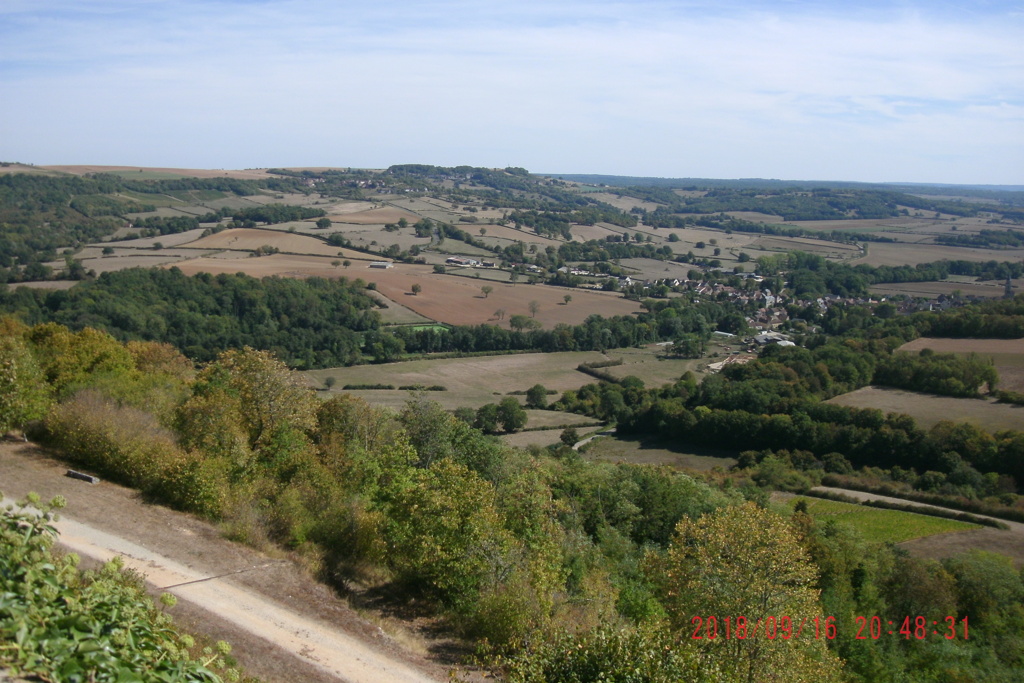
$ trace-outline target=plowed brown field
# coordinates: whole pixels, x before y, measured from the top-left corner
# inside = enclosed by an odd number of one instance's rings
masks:
[[[238,228],[224,230],[218,233],[206,236],[182,246],[190,248],[213,249],[254,250],[264,246],[271,246],[288,253],[328,256],[337,256],[340,249],[313,237],[279,231]],[[364,258],[370,258],[370,255],[360,255]]]
[[[255,277],[276,275],[290,277],[307,277],[311,276],[360,278],[368,282],[374,282],[381,293],[430,319],[457,325],[490,323],[508,328],[510,317],[518,314],[529,315],[529,302],[536,301],[539,307],[535,318],[548,330],[558,323],[579,324],[592,314],[608,316],[633,314],[641,309],[637,302],[626,300],[619,294],[523,284],[514,285],[434,273],[431,266],[402,264],[390,269],[372,269],[361,263],[346,269],[332,267],[329,257],[276,254],[264,257],[230,261],[202,258],[176,264],[186,274],[205,272],[214,274],[244,272]],[[480,288],[488,283],[494,290],[485,299]],[[412,284],[419,284],[423,290],[417,295],[411,295]],[[500,320],[494,315],[499,308],[505,311],[504,319]],[[573,298],[567,306],[563,298],[568,292]]]

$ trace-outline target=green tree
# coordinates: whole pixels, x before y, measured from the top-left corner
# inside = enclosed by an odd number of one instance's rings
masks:
[[[498,431],[498,405],[491,403],[484,405],[477,409],[474,424],[473,426],[486,433],[494,433]]]
[[[471,612],[481,591],[498,582],[512,568],[514,540],[503,527],[496,505],[495,491],[492,485],[473,472],[449,459],[443,459],[427,469],[413,471],[410,484],[388,495],[384,510],[386,515],[385,536],[388,540],[388,561],[406,583],[422,587],[458,611]]]
[[[481,291],[484,296],[484,298],[488,298],[490,293],[493,291],[493,287],[489,285],[485,285],[481,287]]]
[[[51,391],[37,362],[24,342],[17,336],[1,336],[0,341],[0,434],[12,429],[21,428],[29,421],[42,418],[52,402]]]
[[[318,219],[316,223],[317,228],[322,229],[326,229],[331,227],[332,222],[329,218],[323,217]]]
[[[422,290],[422,286],[418,283],[414,283],[411,287],[411,290],[414,295],[418,295]]]
[[[285,460],[304,448],[307,442],[306,434],[314,429],[319,401],[300,376],[289,369],[269,352],[248,348],[223,352],[215,362],[202,371],[197,378],[193,396],[182,408],[179,414],[179,428],[187,444],[200,446],[213,442],[221,443],[225,435],[242,434],[245,438],[245,445],[264,461]],[[239,454],[236,446],[229,449]],[[220,430],[225,434],[213,433]]]
[[[750,503],[740,506],[724,507],[697,520],[683,519],[676,528],[676,534],[664,555],[649,553],[646,566],[648,577],[658,588],[673,628],[693,631],[692,617],[717,617],[721,634],[725,617],[739,618],[746,617],[749,636],[760,619],[758,637],[703,639],[694,642],[705,651],[706,661],[720,668],[723,681],[839,681],[840,661],[826,649],[826,639],[794,637],[799,623],[825,624],[815,586],[819,575],[786,519]],[[765,638],[768,619],[773,616],[778,630],[788,617],[794,638]]]
[[[528,306],[531,316],[531,317],[535,317],[537,312],[539,311],[539,304],[535,299],[529,302]]]
[[[497,418],[504,431],[509,432],[514,432],[524,427],[527,423],[528,417],[524,409],[514,397],[509,396],[502,399],[497,406]]]
[[[572,301],[572,295],[567,294],[563,296],[564,304],[567,305]]]
[[[526,405],[531,408],[542,409],[546,407],[547,403],[547,388],[538,383],[529,389],[526,394]]]

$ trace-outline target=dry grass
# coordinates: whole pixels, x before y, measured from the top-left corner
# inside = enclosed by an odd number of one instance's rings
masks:
[[[876,408],[885,413],[904,413],[910,415],[923,428],[928,428],[943,420],[951,420],[969,423],[990,432],[1019,429],[1024,422],[1024,407],[998,403],[988,399],[956,398],[871,386],[832,398],[827,402],[859,408]]]
[[[264,246],[270,246],[278,249],[282,252],[323,256],[337,256],[341,249],[330,245],[323,241],[312,237],[274,230],[238,228],[226,230],[200,238],[188,244],[188,248],[207,249],[226,249],[252,251]],[[366,255],[360,255],[365,259],[370,257]]]
[[[637,464],[652,464],[667,465],[686,470],[709,471],[716,467],[728,469],[737,462],[731,453],[689,448],[681,448],[671,442],[650,438],[629,439],[621,437],[600,437],[586,447],[585,454],[586,459]]]
[[[942,294],[951,295],[958,290],[962,295],[989,298],[998,298],[1004,295],[1004,282],[995,281],[979,282],[959,282],[951,279],[946,281],[928,282],[911,282],[874,285],[868,288],[872,294],[882,296],[906,295],[912,297],[934,298]],[[1024,279],[1014,280],[1015,291],[1024,291]]]
[[[623,232],[623,228],[617,228],[606,227],[599,225],[591,225],[587,226],[581,225],[573,225],[569,231],[575,241],[603,240],[610,235],[618,235]]]
[[[78,283],[78,281],[70,280],[51,280],[47,281],[42,281],[15,283],[8,285],[13,288],[18,287],[26,287],[31,289],[50,290],[65,290],[69,289]]]
[[[564,352],[548,354],[531,354],[411,361],[381,365],[369,365],[313,370],[304,373],[313,386],[321,387],[326,377],[333,376],[337,382],[333,391],[338,392],[345,384],[389,384],[394,386],[413,385],[442,385],[448,389],[443,392],[429,392],[428,396],[448,409],[466,406],[476,408],[487,403],[499,401],[509,391],[525,391],[538,382],[550,390],[561,392],[578,388],[594,379],[574,369],[581,363],[603,360],[608,357],[596,352]],[[409,397],[408,392],[367,390],[351,392],[374,404],[401,407]],[[560,415],[558,419],[567,423],[574,419],[589,420]],[[549,401],[557,399],[558,395],[551,395]]]
[[[983,262],[992,260],[1003,261],[1018,261],[1024,259],[1024,249],[997,250],[956,247],[932,244],[886,243],[866,243],[867,255],[851,262],[853,265],[863,263],[874,266],[885,265],[891,266],[906,265],[914,265],[932,262],[944,259]]]
[[[999,388],[1011,391],[1024,392],[1024,339],[1009,340],[999,339],[953,339],[919,338],[900,347],[900,351],[916,352],[927,347],[939,353],[957,353],[964,354],[973,353],[991,359],[999,375]],[[1020,418],[1024,422],[1024,414]]]
[[[380,315],[383,323],[387,325],[399,325],[423,323],[431,323],[434,322],[416,313],[403,305],[388,298],[379,292],[371,290],[366,291],[371,297],[380,302],[386,304],[387,308],[377,309]]]
[[[420,218],[417,214],[403,209],[391,207],[386,207],[353,212],[328,214],[328,218],[335,222],[348,223],[362,225],[382,225],[390,223],[397,223],[401,218],[405,218],[409,223],[416,223]]]

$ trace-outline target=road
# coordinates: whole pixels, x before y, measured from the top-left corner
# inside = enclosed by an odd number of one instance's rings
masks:
[[[262,555],[202,531],[202,522],[180,519],[187,516],[143,503],[126,490],[105,482],[95,486],[63,477],[62,465],[42,456],[38,450],[0,446],[0,484],[5,494],[4,505],[32,490],[39,491],[45,500],[56,493],[66,493],[71,505],[56,525],[60,533],[60,546],[81,556],[102,563],[120,555],[125,565],[145,575],[147,582],[159,592],[170,592],[193,609],[191,620],[202,626],[207,620],[230,624],[237,631],[264,642],[256,647],[261,657],[268,655],[285,660],[272,680],[333,680],[353,683],[436,683],[437,668],[397,655],[380,630],[365,623],[351,625],[359,618],[335,606],[338,624],[312,616],[298,594],[304,587],[283,573],[292,571],[291,561]],[[93,506],[93,520],[76,519],[75,509],[89,510],[90,497],[117,507],[116,514],[107,509],[107,518],[120,517],[122,527],[135,514],[142,532],[112,532],[94,518],[103,512]],[[147,518],[156,513],[170,521],[162,526],[165,537],[181,533],[186,537],[186,543],[163,543],[151,536],[160,528]],[[257,587],[272,587],[277,582],[285,592],[297,594],[295,604],[284,604],[291,595],[268,595]],[[434,668],[433,677],[423,670]],[[266,678],[266,672],[252,672]],[[263,574],[262,582],[253,575]]]

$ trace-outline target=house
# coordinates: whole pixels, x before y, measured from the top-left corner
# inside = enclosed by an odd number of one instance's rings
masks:
[[[393,262],[379,261],[374,261],[369,264],[369,268],[377,268],[386,269],[393,268],[394,266]]]

